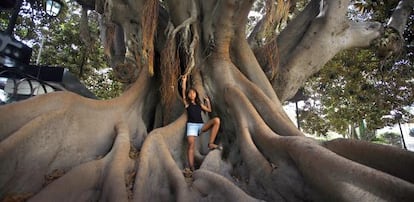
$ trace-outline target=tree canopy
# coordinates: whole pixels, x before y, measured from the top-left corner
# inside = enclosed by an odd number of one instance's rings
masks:
[[[345,134],[349,133],[349,125],[359,126],[362,120],[366,121],[368,129],[372,131],[388,125],[397,123],[398,119],[385,119],[384,116],[389,115],[393,111],[398,111],[406,115],[404,121],[409,121],[412,116],[405,108],[412,105],[413,101],[412,82],[413,74],[412,70],[413,60],[413,23],[412,18],[414,17],[411,13],[403,33],[404,39],[404,47],[398,54],[385,58],[378,54],[374,43],[370,49],[356,49],[344,51],[340,53],[325,65],[323,69],[310,80],[306,86],[308,96],[312,97],[318,101],[317,105],[312,102],[306,102],[306,106],[301,117],[303,121],[302,125],[304,129],[311,133],[326,134],[327,130],[333,130]],[[391,8],[395,7],[398,2],[388,1],[386,2],[357,2],[353,5],[358,9],[350,13],[357,20],[389,20],[392,13]],[[364,15],[358,17],[357,11],[364,11],[358,15]]]

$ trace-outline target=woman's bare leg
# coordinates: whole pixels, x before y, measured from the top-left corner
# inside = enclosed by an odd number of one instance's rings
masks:
[[[211,119],[204,124],[201,130],[203,132],[205,132],[211,128],[210,140],[209,141],[208,147],[211,149],[217,148],[218,146],[214,144],[214,142],[217,136],[220,125],[220,120],[218,117],[214,117],[216,118]]]
[[[189,166],[192,171],[195,169],[194,164],[194,157],[195,141],[195,136],[187,136],[188,143],[188,147],[187,154]]]

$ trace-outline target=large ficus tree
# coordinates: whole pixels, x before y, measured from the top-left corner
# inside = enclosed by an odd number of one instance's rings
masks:
[[[130,85],[122,95],[114,99],[103,101],[88,99],[66,92],[52,93],[0,107],[0,198],[26,197],[33,201],[93,201],[97,200],[120,201],[187,201],[216,200],[225,201],[408,201],[414,199],[414,154],[397,148],[351,140],[341,139],[325,142],[319,142],[304,136],[289,119],[282,108],[281,102],[291,98],[310,76],[314,74],[339,51],[355,47],[366,47],[376,41],[381,54],[385,56],[401,47],[401,33],[414,5],[412,0],[402,0],[398,2],[386,27],[377,22],[352,22],[346,16],[350,0],[311,0],[301,12],[278,34],[274,32],[285,15],[296,1],[277,1],[277,8],[272,0],[266,0],[266,14],[247,38],[246,27],[248,15],[255,1],[249,0],[167,0],[160,2],[153,0],[87,0],[78,2],[86,9],[93,9],[102,15],[102,33],[106,55],[119,78]],[[210,96],[213,106],[213,113],[208,115],[221,117],[220,142],[224,149],[207,151],[207,134],[201,135],[197,142],[196,160],[199,166],[190,179],[184,177],[182,171],[186,164],[185,113],[179,94],[180,75],[187,75],[201,96]],[[387,36],[381,39],[385,30]]]

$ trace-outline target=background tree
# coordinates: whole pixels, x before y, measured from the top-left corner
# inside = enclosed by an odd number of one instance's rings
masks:
[[[42,13],[41,15],[37,14],[43,5],[33,4],[37,1],[25,1],[20,12],[21,16],[18,20],[15,31],[15,37],[22,40],[33,49],[31,63],[41,65],[58,66],[66,68],[75,75],[98,97],[102,99],[106,99],[116,97],[121,93],[123,88],[121,83],[115,80],[112,69],[110,69],[103,53],[102,43],[99,37],[99,17],[97,13],[92,11],[86,12],[82,12],[82,8],[75,2],[66,2],[66,6],[63,7],[62,14],[56,18],[52,18]],[[11,14],[11,9],[2,11],[1,26],[4,31],[8,24],[8,20]],[[85,26],[83,33],[80,33],[82,26]]]
[[[314,114],[322,118],[316,120],[329,123],[331,130],[337,131],[346,135],[349,125],[359,125],[361,120],[365,120],[369,130],[374,130],[391,124],[395,124],[397,120],[382,118],[386,115],[389,115],[391,111],[396,110],[405,112],[406,117],[410,117],[409,113],[403,107],[410,106],[413,102],[412,81],[411,81],[413,73],[411,66],[412,62],[408,60],[400,60],[394,64],[387,63],[385,64],[376,58],[371,51],[364,51],[349,51],[338,54],[332,61],[328,62],[325,68],[315,77],[309,81],[306,89],[308,89],[313,98],[318,100],[319,106],[312,105],[312,102],[306,102],[307,105],[301,118],[306,120],[303,124],[304,128],[313,128],[315,118],[311,118],[310,114]]]
[[[116,80],[103,53],[102,43],[99,37],[99,16],[94,12],[89,12],[83,10],[77,3],[73,2],[68,4],[68,11],[71,15],[66,15],[65,19],[59,19],[41,28],[38,43],[33,47],[35,51],[33,56],[39,64],[46,64],[60,66],[67,68],[74,74],[80,78],[83,82],[97,97],[105,99],[116,97],[122,92],[122,84]],[[38,53],[39,49],[43,49],[40,55]],[[39,55],[40,60],[37,61]],[[42,45],[42,39],[44,43]]]
[[[412,116],[404,108],[411,105],[414,100],[412,89],[412,84],[413,73],[412,69],[413,59],[412,45],[413,39],[412,34],[413,30],[412,13],[405,28],[403,36],[405,43],[403,50],[398,54],[385,58],[377,54],[375,45],[370,49],[356,49],[343,51],[326,64],[322,70],[306,83],[306,88],[308,93],[312,98],[317,100],[318,105],[312,105],[316,102],[306,102],[307,105],[299,120],[303,120],[302,126],[307,132],[323,134],[327,132],[327,129],[318,127],[318,125],[326,125],[330,129],[345,135],[349,134],[349,126],[358,127],[364,119],[368,130],[372,136],[364,136],[358,137],[364,140],[371,140],[375,134],[375,130],[388,125],[397,124],[397,119],[384,119],[384,115],[389,115],[391,111],[396,110],[405,113],[405,120],[409,120]],[[398,1],[376,2],[368,2],[363,3],[356,3],[355,6],[364,12],[361,14],[370,16],[357,17],[357,13],[352,14],[356,19],[363,20],[371,19],[382,20],[388,20],[391,14],[390,10],[398,4]]]
[[[382,134],[381,134],[372,141],[377,142],[381,144],[387,144],[392,145],[397,147],[402,148],[401,134],[396,133],[392,132],[386,132]]]
[[[102,28],[104,51],[118,77],[132,84],[120,97],[105,101],[91,100],[69,93],[55,93],[0,107],[0,128],[0,196],[6,197],[15,193],[29,193],[32,201],[54,201],[63,198],[75,201],[98,200],[121,201],[165,201],[169,200],[186,201],[209,200],[252,201],[262,200],[277,201],[353,201],[357,200],[408,201],[414,197],[413,153],[396,148],[360,141],[341,139],[322,143],[305,137],[288,118],[280,103],[292,97],[308,78],[320,71],[324,64],[342,50],[354,47],[366,47],[381,36],[383,26],[377,22],[353,22],[346,15],[350,1],[309,1],[305,8],[293,18],[279,34],[264,35],[263,43],[251,48],[246,35],[247,18],[254,2],[229,0],[218,1],[166,0],[161,5],[158,1],[90,0],[79,2],[86,8],[95,10],[103,16]],[[186,117],[178,92],[179,77],[183,74],[190,76],[192,83],[200,92],[201,96],[210,95],[214,109],[214,115],[220,116],[222,123],[220,134],[224,150],[207,151],[207,141],[199,138],[196,157],[199,167],[187,183],[181,171],[186,162],[184,137]],[[399,36],[413,6],[413,2],[401,0],[389,23],[393,30],[392,37]],[[255,35],[275,24],[262,22],[248,38],[257,39]],[[397,40],[392,43],[382,43],[378,50],[398,51]],[[280,19],[272,15],[263,21]],[[273,6],[273,1],[266,1],[266,7]]]

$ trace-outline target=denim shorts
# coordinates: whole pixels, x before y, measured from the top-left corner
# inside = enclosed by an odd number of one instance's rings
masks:
[[[187,125],[187,136],[198,136],[198,135],[201,131],[202,125],[203,127],[203,123],[194,123],[188,122]]]

